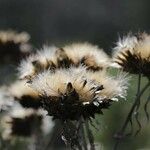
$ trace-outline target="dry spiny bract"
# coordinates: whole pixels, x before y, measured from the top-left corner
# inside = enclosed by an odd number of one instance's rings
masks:
[[[8,59],[9,59],[13,60],[18,61],[19,58],[23,56],[25,56],[30,53],[31,49],[31,44],[30,46],[29,41],[30,37],[29,34],[25,32],[18,33],[15,31],[9,30],[7,31],[0,31],[0,57],[2,58],[1,61],[8,61]]]
[[[27,82],[21,81],[17,81],[11,85],[10,86],[8,89],[10,96],[11,96],[23,106],[23,107],[28,108],[32,108],[36,109],[40,108],[41,104],[40,99],[39,101],[38,93],[31,88],[25,83]]]
[[[84,44],[78,43],[78,44],[74,44],[66,46],[62,48],[58,48],[53,46],[49,47],[47,47],[45,46],[42,50],[38,51],[37,52],[37,53],[30,56],[25,60],[22,61],[18,69],[20,74],[19,75],[21,79],[24,78],[30,78],[42,71],[47,70],[45,69],[55,70],[61,68],[68,68],[72,66],[76,66],[77,67],[81,64],[86,65],[88,70],[97,71],[101,70],[107,67],[108,67],[109,61],[109,59],[107,55],[100,49],[96,46],[94,46],[88,43],[82,43]]]
[[[150,35],[149,35],[145,33],[141,33],[143,34],[133,35],[129,35],[125,37],[124,37],[117,42],[117,46],[114,49],[114,53],[113,58],[116,64],[117,63],[121,68],[122,66],[123,70],[134,74],[142,74],[145,76],[150,77]]]
[[[111,101],[116,100],[117,97],[124,97],[126,93],[126,78],[121,75],[115,79],[111,78],[106,75],[105,71],[94,72],[92,73],[85,68],[87,67],[79,66],[78,68],[72,67],[69,69],[59,69],[54,72],[49,70],[39,74],[34,78],[32,80],[29,84],[30,88],[31,87],[39,93],[43,107],[47,110],[49,115],[54,117],[54,119],[58,119],[65,120],[69,119],[72,120],[77,120],[81,117],[88,118],[93,117],[97,113],[102,113],[101,109],[109,107]]]

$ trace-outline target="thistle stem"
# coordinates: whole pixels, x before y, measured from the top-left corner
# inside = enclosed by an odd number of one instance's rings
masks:
[[[86,120],[85,124],[88,138],[90,143],[90,150],[95,150],[94,139],[91,129],[90,129],[88,120]]]
[[[139,74],[138,83],[137,93],[133,104],[129,112],[123,125],[118,135],[117,136],[117,140],[114,147],[114,150],[117,150],[118,144],[119,146],[120,140],[123,138],[124,134],[123,136],[125,129],[126,129],[128,124],[132,119],[132,114],[133,114],[135,109],[139,103],[140,99],[140,98],[146,90],[150,85],[150,81],[145,85],[141,91],[140,92],[141,80],[141,74]]]
[[[149,115],[147,109],[148,104],[150,101],[150,93],[149,95],[144,106],[144,110],[147,118],[147,121],[149,121]]]
[[[88,150],[87,145],[85,133],[83,121],[83,119],[80,121],[82,121],[81,123],[81,127],[80,131],[81,129],[81,134],[82,138],[83,142],[82,140],[84,150]]]

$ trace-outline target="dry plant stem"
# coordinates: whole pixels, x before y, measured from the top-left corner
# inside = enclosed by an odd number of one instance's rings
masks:
[[[41,131],[39,134],[37,130],[37,134],[35,136],[35,150],[42,150],[44,141],[43,142],[43,137]]]
[[[149,115],[147,109],[148,104],[150,101],[150,93],[149,95],[144,106],[144,110],[147,118],[147,121],[149,121]]]
[[[46,143],[45,141],[45,146],[44,150],[48,150],[53,148],[54,144],[54,143],[58,143],[56,142],[59,137],[60,137],[62,130],[62,126],[60,125],[62,125],[61,121],[57,120],[55,120],[55,126],[53,128],[52,132],[49,133],[47,137],[49,138],[47,138],[48,140],[45,139]],[[62,144],[61,146],[63,147]]]
[[[138,97],[136,105],[134,109],[136,111],[133,112],[135,116],[135,119],[137,123],[139,128],[137,130],[135,134],[135,136],[139,133],[142,127],[138,118],[139,118],[139,114],[138,109],[139,111],[140,103],[141,103],[140,100],[141,99],[139,95],[139,98],[138,96],[140,92],[141,82],[141,74],[139,74],[139,77],[138,88],[137,92],[136,97]],[[131,119],[130,119],[132,122],[132,116],[131,114]]]
[[[81,134],[82,122],[82,118],[80,118],[80,119],[77,123],[76,129],[76,133],[74,134],[78,135],[77,138],[77,146],[79,150],[82,150],[82,145],[83,147],[82,142],[80,144],[80,141],[84,140],[83,137],[82,132]]]
[[[81,127],[80,131],[81,130],[82,141],[84,150],[88,150],[87,145],[85,133],[84,126],[83,122],[84,123],[82,119]]]
[[[0,134],[0,149],[5,149],[3,150],[7,149],[6,150],[9,148],[7,147],[8,145],[7,143],[7,146],[5,142],[4,142],[2,137],[1,136]]]
[[[85,123],[86,128],[87,136],[89,140],[90,146],[90,150],[95,150],[94,138],[91,130],[89,126],[89,123],[87,119]]]
[[[79,140],[80,136],[79,134],[80,124],[81,126],[80,121],[76,122],[75,124],[71,121],[64,121],[63,130],[63,137],[65,138],[64,141],[68,147],[69,148],[72,150],[76,150],[77,147],[79,149],[77,150],[82,150],[82,145],[80,143],[80,138]]]
[[[139,103],[140,98],[148,87],[150,86],[150,81],[145,85],[141,91],[140,90],[141,75],[139,73],[138,84],[137,93],[133,104],[131,108],[125,121],[120,132],[119,132],[117,140],[114,147],[114,150],[117,150],[118,144],[119,146],[120,141],[123,137],[124,136],[124,132],[128,124],[132,119],[132,114],[133,114],[135,109]]]

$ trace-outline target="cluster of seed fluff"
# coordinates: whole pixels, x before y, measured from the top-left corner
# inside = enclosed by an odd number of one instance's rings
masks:
[[[9,31],[0,31],[0,45],[2,46],[3,44],[3,46],[7,45],[5,46],[9,45],[7,46],[11,45],[10,46],[14,44],[14,45],[18,45],[20,49],[20,51],[24,52],[28,52],[31,48],[31,47],[28,42],[29,42],[30,38],[30,35],[28,33],[24,32],[19,33],[15,31],[11,30],[7,30]]]
[[[14,107],[11,108],[7,114],[2,117],[1,122],[3,131],[2,133],[2,137],[5,139],[10,140],[17,136],[22,137],[29,137],[33,135],[36,132],[41,130],[42,131],[46,131],[50,130],[51,127],[46,125],[45,127],[45,121],[49,119],[45,117],[45,113],[44,111],[39,109],[38,111],[33,109],[26,109],[21,106],[17,102]],[[52,125],[51,121],[48,123]]]
[[[121,74],[116,77],[109,77],[106,73],[106,71],[102,71],[94,72],[88,71],[85,66],[79,66],[78,68],[74,67],[72,67],[68,69],[60,69],[55,71],[55,72],[50,70],[46,71],[43,72],[39,74],[34,78],[33,78],[31,83],[28,84],[39,93],[43,95],[45,94],[48,96],[52,96],[56,97],[63,93],[63,96],[66,92],[66,88],[68,83],[71,83],[77,92],[78,94],[82,96],[81,99],[82,102],[92,100],[93,95],[92,97],[93,92],[98,88],[95,87],[103,86],[103,87],[97,94],[104,99],[105,97],[109,99],[119,95],[123,98],[125,96],[127,79],[125,74]],[[113,86],[114,88],[111,87]]]
[[[81,64],[85,65],[89,71],[90,70],[97,71],[102,70],[107,67],[108,67],[109,62],[109,58],[103,51],[103,50],[98,48],[97,46],[89,44],[90,43],[75,43],[77,44],[72,44],[64,47],[62,48],[58,48],[54,46],[48,47],[44,46],[44,48],[26,59],[22,61],[18,69],[19,71],[19,75],[21,79],[25,78],[29,78],[32,77],[42,71],[48,69],[53,70],[61,68],[71,68],[69,67],[74,66],[78,67]]]
[[[39,95],[36,91],[29,87],[24,80],[18,80],[7,87],[8,86],[3,87],[0,88],[0,109],[3,113],[3,115],[1,119],[1,123],[3,128],[2,135],[4,139],[8,139],[11,140],[18,136],[23,137],[31,137],[35,132],[40,131],[45,134],[47,134],[51,129],[53,125],[51,118],[47,116],[45,111],[41,109],[41,104],[40,100]]]
[[[55,71],[49,70],[40,73],[35,77],[32,80],[28,85],[40,94],[41,100],[43,103],[43,107],[47,110],[49,114],[55,118],[64,119],[71,119],[73,120],[78,119],[82,116],[86,118],[94,117],[95,113],[102,113],[101,109],[109,107],[111,101],[117,100],[118,97],[126,97],[127,82],[127,78],[123,75],[120,74],[118,77],[114,78],[108,76],[105,70],[101,71],[93,72],[89,71],[86,67],[82,66],[76,67],[71,67],[68,69],[59,69]]]
[[[20,80],[18,81],[17,81],[10,85],[7,89],[8,92],[10,97],[12,97],[15,101],[19,102],[22,106],[26,108],[39,109],[41,106],[41,104],[38,93],[28,86],[24,80]]]
[[[65,51],[68,57],[72,60],[74,64],[79,64],[79,62],[80,62],[87,66],[87,68],[95,71],[102,70],[103,68],[107,68],[109,64],[109,58],[107,54],[103,51],[104,50],[97,47],[99,46],[95,45],[92,45],[88,43],[73,43],[75,44],[68,45],[63,48]]]
[[[8,110],[9,108],[13,106],[14,100],[12,96],[11,97],[9,91],[8,93],[8,88],[6,86],[2,86],[0,89],[0,112],[3,112],[4,110],[4,112]]]
[[[126,94],[127,84],[127,79],[125,75],[121,74],[117,77],[109,77],[106,72],[106,68],[108,67],[110,62],[109,57],[105,54],[103,50],[94,45],[87,43],[77,43],[65,46],[62,48],[58,48],[54,46],[48,47],[45,46],[43,49],[30,56],[25,60],[22,61],[19,67],[19,77],[27,82],[28,86],[33,89],[37,93],[43,108],[47,110],[48,114],[56,119],[67,120],[67,119],[76,120],[80,119],[82,117],[87,118],[94,117],[96,113],[102,113],[102,108],[108,108],[111,102],[116,100],[120,97],[124,98]]]
[[[0,31],[0,42],[5,43],[7,43],[9,41],[13,41],[15,43],[24,43],[29,42],[27,41],[31,38],[30,37],[26,32],[17,33],[16,31],[9,30],[7,31]]]
[[[48,113],[47,112],[41,109],[41,104],[39,100],[38,94],[28,86],[26,85],[25,81],[18,81],[7,87],[1,87],[0,90],[0,111],[3,112],[2,118],[1,118],[2,136],[4,139],[8,139],[11,140],[18,136],[25,137],[30,137],[38,130],[39,133],[40,129],[42,133],[46,134],[50,131],[53,126],[52,119],[46,115]]]
[[[147,33],[143,33],[135,36],[130,34],[125,37],[124,37],[118,41],[114,50],[113,58],[115,63],[125,71],[136,74],[142,74],[145,76],[149,77],[150,75],[150,35],[146,34]]]

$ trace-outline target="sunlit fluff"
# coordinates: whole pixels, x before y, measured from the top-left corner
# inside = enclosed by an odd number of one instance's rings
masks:
[[[17,81],[10,85],[7,90],[8,90],[10,96],[19,102],[23,107],[30,108],[38,109],[41,105],[40,101],[39,100],[38,93],[28,86],[25,81],[21,80],[23,81]]]
[[[108,65],[110,61],[109,62],[109,57],[105,54],[103,50],[98,48],[98,46],[95,46],[88,43],[82,43],[84,44],[78,43],[70,45],[69,45],[62,48],[58,48],[54,46],[48,47],[44,46],[42,50],[38,51],[37,52],[37,53],[32,55],[26,59],[22,61],[18,69],[19,71],[19,75],[21,79],[26,78],[30,78],[42,71],[48,69],[55,70],[61,68],[68,68],[72,66],[76,66],[77,67],[82,64],[86,66],[87,66],[87,70],[97,71],[105,69]]]
[[[125,71],[137,74],[142,74],[148,77],[150,76],[150,35],[149,35],[145,33],[141,34],[136,35],[138,36],[130,35],[123,37],[123,39],[119,39],[119,40],[116,45],[117,45],[114,49],[113,59],[115,63],[119,65]]]
[[[27,42],[29,42],[30,36],[28,33],[24,32],[19,33],[15,31],[11,30],[5,30],[7,31],[3,30],[5,31],[0,31],[0,45],[6,45],[10,44],[18,45],[20,49],[20,51],[25,52],[30,51],[31,47],[31,45]],[[13,45],[9,45],[11,46]]]
[[[107,76],[105,71],[93,72],[87,71],[85,67],[79,65],[79,68],[72,67],[69,69],[61,69],[54,72],[49,70],[42,73],[35,77],[29,85],[31,87],[38,92],[41,96],[41,100],[43,103],[43,107],[48,111],[49,115],[51,115],[55,118],[72,119],[76,119],[80,116],[87,117],[94,116],[95,113],[101,113],[101,109],[109,106],[111,101],[115,100],[119,97],[125,97],[126,93],[127,85],[127,77],[120,75],[116,79]]]
[[[35,75],[39,72],[49,68],[54,64],[51,63],[56,63],[56,57],[55,55],[56,51],[58,48],[54,46],[45,46],[40,50],[39,50],[34,54],[31,55],[27,58],[21,61],[21,62],[18,68],[19,75],[20,79],[29,78]]]
[[[14,102],[14,100],[12,96],[11,97],[9,91],[8,93],[8,88],[4,86],[2,87],[0,87],[0,112],[9,110],[9,108],[13,106]]]
[[[32,109],[25,109],[18,104],[16,103],[17,104],[13,106],[15,107],[12,107],[8,113],[9,114],[4,115],[1,121],[3,130],[2,135],[3,138],[6,139],[11,139],[16,136],[28,137],[32,135],[35,131],[37,127],[38,128],[41,127],[42,123],[42,121],[43,115],[41,111],[36,111]]]
[[[107,54],[102,50],[104,49],[100,49],[97,45],[93,45],[89,43],[85,42],[86,43],[75,43],[68,45],[67,45],[64,47],[63,48],[65,52],[69,59],[70,58],[73,62],[74,64],[78,64],[79,62],[84,64],[85,65],[90,69],[95,70],[102,70],[102,69],[107,67],[109,63],[109,58]]]

